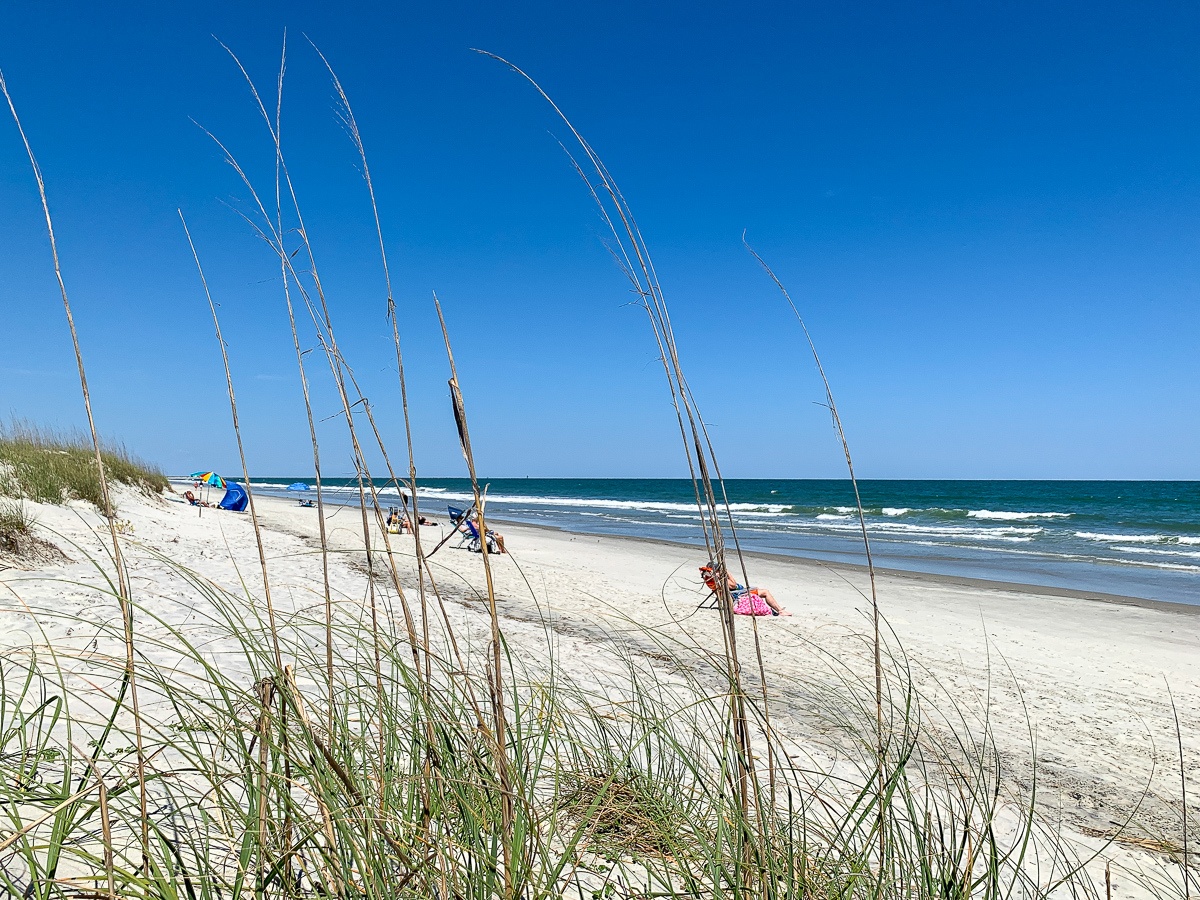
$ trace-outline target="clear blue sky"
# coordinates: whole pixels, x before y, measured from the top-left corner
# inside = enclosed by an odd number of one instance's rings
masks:
[[[355,106],[376,181],[401,314],[422,473],[462,474],[445,388],[447,370],[429,294],[437,289],[453,331],[480,469],[491,476],[673,476],[686,474],[653,340],[601,241],[601,222],[554,139],[564,131],[528,86],[471,47],[506,55],[540,80],[604,157],[636,211],[672,307],[685,364],[729,476],[839,477],[843,472],[817,378],[791,314],[738,242],[743,228],[797,297],[823,353],[863,477],[1200,478],[1200,6],[1181,3],[676,4],[547,2],[542,4],[6,4],[0,16],[0,62],[46,176],[102,431],[172,472],[237,468],[216,341],[175,209],[187,213],[227,330],[253,470],[266,474],[307,473],[312,463],[275,261],[232,210],[247,209],[245,191],[191,117],[225,140],[267,189],[273,150],[237,71],[211,36],[225,40],[270,91],[284,26],[292,40],[283,134],[345,348],[400,455],[402,432],[372,224],[353,149],[335,118],[332,89],[301,34],[316,40],[336,67]],[[67,428],[82,422],[82,409],[35,189],[14,127],[0,119],[0,413]],[[327,471],[348,474],[350,456],[332,421],[323,425]],[[312,356],[318,415],[337,412],[326,369]]]

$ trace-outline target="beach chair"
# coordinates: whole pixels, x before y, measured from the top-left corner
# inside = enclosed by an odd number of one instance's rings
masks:
[[[730,595],[734,605],[734,613],[740,615],[778,615],[759,595],[740,585],[730,590]],[[716,569],[711,563],[699,568],[704,583],[709,589],[710,593],[702,599],[698,607],[704,609],[717,609],[720,601]]]
[[[472,534],[472,529],[467,528],[467,512],[459,508],[448,506],[448,516],[454,531],[458,533],[460,537],[458,543],[453,546],[457,548],[467,547],[470,550],[470,545],[473,539]]]
[[[717,609],[719,602],[719,594],[717,589],[716,574],[714,567],[709,565],[699,567],[700,574],[706,587],[709,589],[709,593],[702,599],[698,605],[697,609]]]
[[[470,540],[466,548],[472,552],[481,552],[482,547],[482,543],[479,530],[475,523],[469,519],[464,519],[464,525],[469,530],[470,536]],[[493,554],[501,552],[495,537],[492,531],[488,529],[486,536],[488,551]]]

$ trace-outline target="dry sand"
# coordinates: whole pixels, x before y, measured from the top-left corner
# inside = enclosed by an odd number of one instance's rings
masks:
[[[899,573],[881,573],[876,581],[892,647],[901,647],[931,709],[961,709],[970,723],[989,722],[1011,792],[1029,791],[1036,749],[1039,808],[1083,848],[1094,848],[1133,814],[1140,834],[1179,840],[1178,750],[1167,690],[1168,681],[1179,710],[1193,791],[1200,750],[1200,608],[1098,599],[1062,592]],[[581,681],[624,669],[614,648],[668,671],[680,665],[702,668],[696,652],[721,650],[717,613],[698,607],[706,593],[697,576],[704,551],[656,541],[572,534],[503,523],[509,554],[492,558],[506,637],[517,653],[532,661],[546,657],[548,634],[562,666]],[[813,707],[822,682],[842,663],[850,672],[869,677],[870,586],[864,570],[754,554],[746,557],[751,583],[767,585],[794,614],[791,618],[738,619],[738,639],[749,681],[759,690],[754,648],[757,631],[775,725],[797,745],[817,738]],[[203,600],[172,575],[162,556],[236,592],[243,579],[256,594],[262,584],[248,515],[188,507],[178,496],[149,499],[124,491],[118,496],[135,599],[171,622],[186,623]],[[105,528],[95,510],[82,503],[59,508],[32,504],[41,536],[56,543],[72,561],[33,570],[0,567],[0,648],[43,641],[23,608],[73,609],[100,621],[115,614],[112,605],[86,586],[101,579],[87,556],[104,559]],[[279,615],[321,603],[317,509],[262,496],[256,500]],[[450,541],[431,560],[454,627],[478,647],[487,641],[481,558]],[[341,604],[360,603],[366,585],[360,510],[333,506],[325,511],[330,544],[336,549],[331,576]],[[1104,850],[1123,870],[1159,866],[1154,856],[1126,843]],[[412,536],[390,536],[407,584],[415,585]],[[44,637],[61,646],[79,646],[91,637],[49,620]],[[427,552],[448,530],[443,524],[421,529]],[[1121,875],[1116,894],[1138,895],[1132,880]]]

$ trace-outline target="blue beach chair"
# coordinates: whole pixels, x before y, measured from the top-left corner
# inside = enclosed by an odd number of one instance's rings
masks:
[[[471,544],[474,539],[472,535],[477,535],[477,530],[469,526],[466,511],[455,507],[447,506],[448,516],[452,526],[461,538],[453,547],[458,548],[466,547],[471,550]]]
[[[482,544],[478,527],[471,519],[468,512],[454,507],[447,507],[450,520],[455,529],[461,536],[460,542],[454,546],[460,548],[464,547],[472,552],[480,552]],[[502,546],[494,532],[489,529],[487,533],[487,545],[490,553],[504,553]]]
[[[464,523],[470,534],[470,540],[466,548],[472,552],[481,552],[481,542],[479,530],[475,523],[469,519],[465,519]],[[494,534],[490,529],[486,534],[488,551],[493,554],[502,552]]]

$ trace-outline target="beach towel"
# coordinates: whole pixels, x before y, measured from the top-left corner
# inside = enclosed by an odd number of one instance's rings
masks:
[[[738,615],[767,616],[772,614],[770,607],[762,597],[756,593],[750,592],[741,593],[736,599],[733,612]]]

